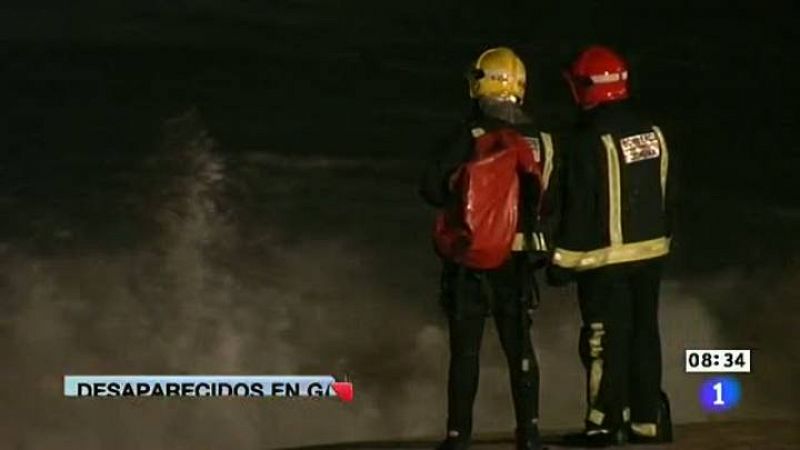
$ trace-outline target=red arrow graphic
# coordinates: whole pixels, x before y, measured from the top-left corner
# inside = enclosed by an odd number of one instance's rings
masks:
[[[333,389],[342,402],[348,403],[352,402],[354,395],[354,391],[353,386],[351,382],[333,382],[332,385]]]

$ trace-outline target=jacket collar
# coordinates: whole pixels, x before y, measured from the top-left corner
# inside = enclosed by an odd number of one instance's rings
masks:
[[[476,111],[480,117],[489,118],[500,120],[512,124],[528,124],[532,122],[531,118],[523,111],[519,105],[511,102],[494,100],[495,99],[483,98],[476,101]]]

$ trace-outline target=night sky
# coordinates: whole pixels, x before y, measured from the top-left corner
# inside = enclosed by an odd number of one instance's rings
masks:
[[[758,3],[739,1],[714,4],[690,2],[505,2],[489,8],[482,2],[355,2],[310,1],[234,2],[69,2],[37,1],[2,5],[0,35],[7,62],[3,69],[11,134],[7,152],[32,155],[32,146],[49,155],[55,146],[103,148],[103,159],[122,158],[147,146],[161,120],[191,106],[200,108],[213,133],[231,153],[266,147],[287,154],[355,155],[425,160],[437,139],[468,110],[462,73],[477,53],[492,45],[511,45],[527,60],[531,77],[528,105],[543,127],[556,131],[567,126],[575,116],[559,71],[582,45],[599,42],[616,46],[631,60],[634,91],[638,101],[667,129],[675,146],[691,156],[681,183],[712,198],[779,205],[797,202],[792,177],[799,158],[794,139],[794,107],[790,102],[798,88],[789,80],[796,63],[790,47],[798,36],[785,2]],[[81,114],[65,113],[78,106]]]

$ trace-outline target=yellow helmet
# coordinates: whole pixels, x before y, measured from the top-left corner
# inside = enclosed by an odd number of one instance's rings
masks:
[[[470,98],[488,97],[508,101],[522,103],[525,94],[526,84],[526,72],[524,64],[521,60],[511,49],[504,47],[490,49],[481,54],[475,63],[469,77],[470,91]]]

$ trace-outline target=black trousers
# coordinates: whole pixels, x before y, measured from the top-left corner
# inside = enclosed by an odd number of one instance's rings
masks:
[[[657,259],[610,266],[580,273],[577,278],[579,299],[583,325],[581,332],[579,352],[586,371],[588,407],[586,422],[587,428],[616,429],[628,421],[643,424],[655,424],[658,416],[662,371],[661,347],[658,320],[658,308],[662,261]]]
[[[475,271],[449,264],[445,265],[442,280],[442,301],[448,314],[450,338],[450,358],[448,389],[448,415],[447,426],[451,436],[455,431],[460,438],[468,439],[472,432],[473,406],[479,382],[479,354],[486,317],[493,316],[508,364],[515,414],[518,430],[523,432],[535,428],[538,421],[539,395],[539,367],[530,336],[531,319],[528,289],[521,280],[526,274],[534,276],[521,257],[514,257],[509,263],[499,269],[490,271]]]

